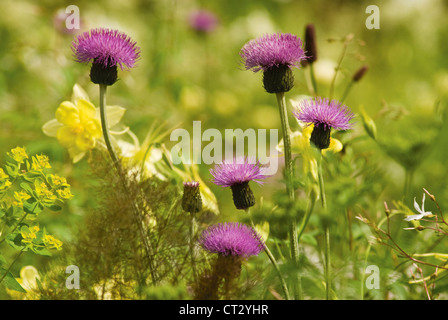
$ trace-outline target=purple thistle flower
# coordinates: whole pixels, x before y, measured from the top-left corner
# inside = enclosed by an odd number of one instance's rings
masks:
[[[199,32],[209,33],[216,29],[218,22],[218,20],[214,13],[211,12],[207,10],[196,10],[198,11],[194,11],[190,14],[189,21],[191,28]]]
[[[240,55],[244,61],[246,69],[256,72],[261,70],[266,71],[271,68],[274,67],[286,66],[290,68],[295,67],[299,68],[302,60],[306,58],[302,45],[302,40],[297,36],[290,34],[277,33],[277,34],[264,35],[264,36],[248,42],[241,50]]]
[[[254,163],[247,158],[235,158],[231,161],[224,160],[221,164],[216,165],[210,172],[214,178],[212,182],[223,187],[230,187],[234,185],[252,181],[262,184],[263,182],[258,180],[266,178],[266,176],[261,173],[261,167],[258,161]]]
[[[309,99],[302,102],[300,110],[297,110],[293,112],[297,119],[306,123],[311,123],[315,125],[315,127],[322,126],[326,129],[332,128],[336,130],[348,130],[352,128],[352,124],[348,122],[353,119],[354,115],[349,108],[336,100],[329,101],[327,98],[316,97],[315,99]]]
[[[312,133],[310,139],[318,148],[325,149],[329,147],[330,139],[330,133],[332,128],[336,130],[348,130],[352,128],[352,125],[349,121],[353,119],[354,115],[348,107],[336,100],[330,100],[325,98],[317,97],[314,100],[310,99],[302,101],[300,110],[292,111],[297,119],[306,123],[313,124],[314,128]]]
[[[117,65],[123,70],[125,66],[128,69],[133,68],[140,55],[140,48],[136,46],[136,42],[133,42],[129,36],[117,30],[113,30],[100,28],[90,30],[90,32],[85,32],[78,36],[72,43],[72,50],[74,53],[77,62],[87,63],[93,61],[94,63],[103,65],[103,67],[113,67]]]
[[[200,237],[199,242],[204,249],[210,252],[219,254],[225,256],[231,255],[234,256],[238,256],[246,258],[250,256],[257,255],[264,250],[264,242],[259,234],[253,229],[244,224],[236,223],[220,223],[207,228]]]
[[[248,42],[241,50],[240,55],[243,58],[246,69],[256,72],[263,70],[263,83],[265,90],[269,93],[280,93],[287,92],[293,88],[294,84],[294,76],[292,70],[293,67],[299,68],[302,60],[306,58],[302,45],[302,40],[295,35],[278,33],[264,36]]]

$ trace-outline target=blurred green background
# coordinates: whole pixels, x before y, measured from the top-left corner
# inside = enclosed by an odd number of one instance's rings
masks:
[[[349,34],[354,34],[354,41],[349,45],[336,81],[335,98],[340,98],[354,72],[364,64],[370,66],[366,76],[353,87],[345,103],[357,114],[362,107],[376,122],[380,146],[371,139],[360,139],[351,146],[382,169],[384,177],[376,183],[376,202],[370,204],[369,210],[381,212],[383,202],[402,198],[406,168],[413,173],[409,202],[415,196],[420,200],[423,187],[435,194],[442,208],[448,208],[447,167],[448,150],[446,140],[448,132],[443,120],[448,92],[448,3],[441,0],[348,1],[234,0],[194,1],[190,0],[64,1],[29,1],[1,0],[0,5],[0,69],[0,159],[3,164],[5,152],[18,145],[26,147],[29,154],[43,153],[48,155],[56,171],[69,179],[75,196],[64,213],[49,217],[47,223],[59,228],[62,240],[71,240],[70,225],[78,222],[89,202],[88,194],[83,193],[84,176],[87,166],[84,160],[73,166],[65,149],[54,139],[44,135],[40,127],[53,117],[55,110],[62,101],[70,99],[73,85],[78,82],[89,94],[92,101],[97,105],[98,89],[89,80],[89,66],[74,62],[70,46],[75,35],[96,27],[116,28],[129,34],[141,48],[141,59],[135,69],[118,73],[121,80],[108,91],[108,102],[128,109],[122,122],[128,125],[142,140],[153,121],[166,121],[168,128],[181,122],[180,127],[191,130],[193,120],[202,120],[202,131],[208,128],[226,129],[239,128],[281,128],[275,97],[264,92],[261,83],[261,74],[245,71],[239,56],[240,49],[249,40],[267,33],[288,32],[302,37],[306,23],[315,24],[318,46],[318,59],[315,68],[320,95],[327,95],[332,74],[342,52],[342,39]],[[220,22],[211,33],[199,34],[188,25],[189,14],[195,9],[207,9],[215,13]],[[229,191],[209,184],[217,196],[222,213],[221,220],[236,219]],[[67,32],[62,12],[72,3],[80,8],[81,29],[74,34]],[[377,5],[380,10],[380,30],[367,30],[365,23],[369,14],[365,12],[368,5]],[[296,87],[287,94],[287,99],[308,93],[304,70],[295,69]],[[254,187],[257,196],[266,196],[281,183],[274,182],[265,188]],[[358,117],[353,136],[365,137],[361,121]],[[210,179],[207,166],[200,167],[205,182]]]

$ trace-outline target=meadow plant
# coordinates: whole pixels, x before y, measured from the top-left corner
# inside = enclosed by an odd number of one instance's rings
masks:
[[[315,72],[320,57],[315,24],[306,24],[304,40],[291,33],[269,33],[245,43],[238,54],[245,70],[263,74],[259,91],[275,95],[283,140],[275,146],[284,162],[280,185],[275,184],[276,175],[265,175],[261,164],[249,154],[241,158],[224,159],[205,170],[196,164],[174,163],[166,142],[170,132],[157,118],[142,141],[123,121],[126,108],[105,103],[108,89],[118,83],[118,71],[129,71],[136,66],[142,55],[136,41],[121,31],[103,28],[93,29],[75,36],[71,47],[75,62],[90,65],[89,79],[99,88],[97,107],[79,84],[74,83],[71,99],[64,100],[56,107],[54,118],[43,125],[42,130],[47,136],[54,137],[67,152],[74,166],[86,159],[88,170],[82,173],[87,185],[82,185],[89,198],[81,224],[74,227],[75,237],[64,244],[37,222],[43,210],[60,211],[63,203],[73,197],[66,179],[49,172],[51,166],[46,155],[30,156],[20,147],[10,150],[5,168],[0,170],[0,245],[7,245],[15,251],[15,256],[0,255],[0,283],[10,291],[26,294],[25,298],[58,299],[191,299],[205,300],[261,298],[285,300],[322,298],[334,300],[358,295],[340,288],[358,286],[361,300],[369,296],[365,292],[365,269],[375,242],[386,246],[406,261],[398,268],[408,279],[409,284],[421,284],[427,298],[434,299],[436,286],[443,285],[446,274],[448,255],[433,248],[448,234],[448,225],[435,197],[424,189],[421,205],[414,197],[414,212],[404,198],[394,202],[396,209],[389,209],[385,201],[385,214],[378,223],[367,202],[377,202],[385,188],[380,181],[385,175],[383,168],[370,160],[368,152],[358,152],[355,147],[359,141],[372,140],[407,171],[404,196],[411,192],[413,174],[424,159],[424,151],[432,139],[415,140],[408,144],[387,142],[374,119],[360,105],[358,114],[345,104],[352,89],[366,76],[369,66],[364,63],[349,74],[342,68],[348,49],[354,42],[354,35],[350,34],[334,42],[343,46],[326,94]],[[60,251],[49,272],[41,273],[28,265],[17,280],[11,271],[25,250],[44,256]],[[216,30],[219,19],[211,12],[201,10],[190,15],[188,27],[202,36]],[[400,232],[421,234],[430,231],[435,245],[417,253],[399,241]],[[76,265],[83,273],[79,290],[69,290],[59,285],[67,279],[63,269],[68,265]],[[363,234],[353,234],[353,214],[356,210],[364,212],[356,217],[375,237],[365,251],[359,244]],[[213,191],[214,187],[230,188],[233,202],[218,203]],[[345,78],[339,99],[336,77]],[[286,96],[297,89],[302,91],[287,102]],[[402,219],[393,227],[391,218],[402,215]],[[357,117],[363,126],[364,132],[357,131]],[[434,206],[428,209],[426,196],[432,200]],[[214,92],[207,90],[207,105]],[[306,83],[296,81],[296,71]],[[345,261],[333,260],[337,254]],[[210,79],[206,69],[203,79]],[[221,207],[229,211],[222,216]],[[251,187],[264,185],[257,191]]]
[[[43,256],[51,256],[54,251],[62,250],[63,242],[47,231],[46,227],[39,224],[39,217],[44,214],[50,214],[46,211],[62,211],[62,205],[73,197],[70,190],[70,186],[65,178],[51,172],[51,165],[47,156],[42,154],[29,156],[24,147],[16,147],[7,153],[8,159],[4,167],[0,169],[0,245],[4,247],[6,245],[14,249],[15,253],[13,260],[8,261],[9,252],[3,248],[0,257],[0,284],[10,290],[26,293],[26,291],[11,273],[14,264],[18,262],[23,253],[28,252]]]

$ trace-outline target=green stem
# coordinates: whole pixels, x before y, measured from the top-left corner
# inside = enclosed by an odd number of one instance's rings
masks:
[[[23,252],[23,248],[16,256],[8,268],[5,273],[0,280],[0,285],[1,283],[10,271],[15,262],[16,262]]]
[[[100,106],[100,115],[103,135],[107,149],[112,160],[113,164],[117,171],[127,197],[132,206],[134,217],[136,220],[143,243],[146,254],[153,283],[156,284],[157,280],[155,270],[152,259],[153,256],[151,247],[145,233],[142,220],[138,209],[132,198],[127,186],[126,178],[119,161],[111,142],[107,121],[106,110],[106,97],[107,85],[103,84],[99,84]]]
[[[301,224],[299,228],[299,232],[297,237],[297,241],[300,242],[300,239],[308,223],[310,217],[313,211],[316,201],[316,197],[310,196],[310,202]]]
[[[344,42],[343,47],[343,49],[337,65],[335,69],[335,73],[332,79],[331,86],[330,84],[329,100],[332,100],[335,87],[335,84],[338,72],[339,72],[343,59],[346,53],[347,48],[349,43],[349,41],[347,38]]]
[[[313,89],[313,93],[316,97],[317,95],[317,84],[316,82],[314,70],[313,64],[312,62],[309,66],[310,72],[310,76]]]
[[[277,273],[280,280],[283,291],[286,298],[286,300],[291,300],[286,282],[281,272],[277,262],[275,258],[270,250],[267,245],[266,243],[265,245],[265,251],[269,258]],[[249,207],[246,211],[248,215],[253,229],[256,230],[255,225],[250,215],[250,212]]]
[[[342,97],[340,100],[341,103],[344,102],[344,101],[347,97],[353,85],[354,81],[352,79],[348,84]]]
[[[10,233],[13,233],[17,228],[23,221],[27,216],[29,213],[30,212],[25,212],[21,219],[20,220],[14,227],[11,231]],[[38,204],[37,200],[36,203],[33,208],[31,212],[32,214],[36,208]],[[4,242],[6,238],[4,238],[0,240],[0,244]]]
[[[286,189],[291,203],[294,201],[293,174],[293,165],[291,149],[290,130],[288,120],[287,108],[286,106],[285,95],[282,91],[282,93],[276,93],[277,100],[279,108],[282,130],[284,146],[285,162]],[[297,270],[298,264],[298,258],[299,254],[297,236],[297,222],[295,218],[293,218],[290,224],[290,243],[291,257]],[[294,275],[294,278],[297,278],[294,282],[295,294],[295,298],[298,299],[301,295],[299,290],[300,286],[298,279],[298,275]]]
[[[331,272],[330,249],[330,238],[329,225],[329,221],[324,221],[325,229],[324,233],[325,237],[325,271],[326,293],[326,299],[329,300],[331,299]],[[320,192],[322,207],[325,211],[324,213],[326,216],[327,205],[325,191],[323,175],[322,163],[323,163],[322,151],[321,150],[318,168],[319,182]],[[327,216],[323,219],[327,220]]]
[[[195,227],[196,222],[194,213],[190,213],[191,217],[190,224],[190,253],[192,266],[193,272],[193,278],[196,283],[197,277],[197,272],[195,263],[194,250]]]

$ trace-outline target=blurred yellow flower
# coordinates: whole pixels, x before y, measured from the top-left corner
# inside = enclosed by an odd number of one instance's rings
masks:
[[[55,113],[55,119],[48,121],[42,128],[45,134],[52,137],[56,137],[60,144],[67,149],[74,163],[82,159],[86,152],[95,148],[99,140],[102,140],[102,133],[99,110],[90,102],[87,94],[79,85],[75,84],[73,91],[72,101],[65,101],[60,104]],[[112,127],[120,121],[125,112],[124,108],[117,106],[106,106],[106,110],[109,127]]]
[[[16,278],[17,281],[27,293],[23,293],[10,289],[6,289],[10,296],[14,299],[39,299],[37,280],[38,278],[40,281],[40,277],[38,271],[34,266],[29,265],[21,268],[20,273],[20,278]]]

